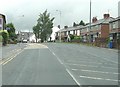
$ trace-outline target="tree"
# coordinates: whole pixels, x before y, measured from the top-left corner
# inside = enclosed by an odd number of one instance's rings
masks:
[[[80,23],[76,24],[78,23],[73,22],[73,27],[80,26],[81,25],[85,26],[85,22],[84,24],[83,20],[81,20]]]
[[[40,27],[37,25],[33,27],[33,32],[35,35],[36,41],[37,43],[37,39],[40,38]]]
[[[54,17],[50,19],[50,13],[47,13],[47,9],[44,13],[43,11],[43,14],[40,14],[38,19],[37,21],[38,23],[37,24],[38,28],[37,26],[36,31],[39,30],[38,32],[39,32],[38,36],[40,36],[41,41],[43,42],[47,40],[50,36],[52,33],[53,23]],[[39,37],[37,37],[37,38],[38,38]]]
[[[17,36],[15,32],[15,28],[13,23],[8,23],[7,25],[6,23],[6,28],[9,34],[9,39],[13,40],[14,42],[17,38]]]
[[[7,44],[9,36],[8,32],[4,30],[2,31],[1,29],[0,34],[0,36],[3,36],[1,37],[2,41],[2,45],[5,46]]]
[[[86,26],[85,25],[85,24],[82,19],[79,24],[80,25]]]
[[[73,26],[73,27],[77,26],[77,25],[74,21]]]

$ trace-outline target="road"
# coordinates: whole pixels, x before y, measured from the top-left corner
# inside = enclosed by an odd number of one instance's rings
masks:
[[[118,54],[117,50],[113,50],[101,48],[90,47],[82,45],[73,44],[55,43],[46,43],[44,44],[30,44],[12,58],[9,60],[4,62],[2,68],[2,81],[3,85],[118,85]],[[115,86],[110,86],[113,87]]]
[[[8,44],[7,46],[4,46],[2,47],[2,53],[0,54],[2,56],[2,59],[10,57],[12,54],[15,54],[18,51],[27,46],[27,44],[26,43],[18,43],[18,44]],[[2,55],[1,54],[2,54]]]

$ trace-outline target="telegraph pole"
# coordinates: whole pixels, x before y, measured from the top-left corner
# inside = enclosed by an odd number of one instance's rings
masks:
[[[89,28],[89,42],[91,42],[91,0],[90,1],[90,14],[89,23],[90,21]]]
[[[61,27],[61,11],[59,10],[55,10],[59,12],[60,16],[60,29]],[[59,39],[61,43],[61,28],[60,30],[60,38]]]

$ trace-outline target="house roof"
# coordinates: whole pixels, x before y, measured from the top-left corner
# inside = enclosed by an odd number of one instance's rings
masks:
[[[0,13],[0,14],[4,19],[6,24],[6,19],[5,15],[4,15]]]
[[[56,32],[62,32],[67,31],[78,30],[86,28],[90,26],[90,23],[89,23],[85,26],[80,26],[72,27],[64,28]],[[97,20],[95,23],[91,23],[91,26],[93,26],[101,24],[110,24],[108,23],[116,18],[109,17],[109,18]]]
[[[110,23],[120,20],[120,16],[110,21]]]
[[[77,27],[72,27],[64,28],[58,31],[59,32],[70,31],[74,30],[78,30],[83,26],[75,26]]]

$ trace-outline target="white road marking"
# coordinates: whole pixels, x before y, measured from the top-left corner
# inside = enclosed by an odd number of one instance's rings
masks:
[[[70,69],[74,71],[79,71],[88,72],[97,73],[110,74],[114,74],[118,75],[120,73],[111,72],[107,72],[99,71],[89,70],[79,69],[81,70],[77,69]]]
[[[94,63],[94,64],[103,64],[103,63],[99,63],[99,62],[81,61],[81,60],[68,60],[68,62],[82,62],[82,63],[92,63],[93,64]],[[105,63],[104,63],[105,64]]]
[[[101,66],[96,66],[88,65],[80,64],[76,64],[66,63],[64,64],[71,65],[77,66],[90,67],[94,67],[98,68],[99,67],[104,68],[117,69],[118,71],[118,66],[117,68],[113,67],[109,67]]]
[[[80,86],[80,84],[76,79],[67,68],[66,70],[73,79],[77,84],[78,85]]]
[[[116,62],[107,58],[102,58],[99,56],[95,54],[87,53],[88,54],[93,56],[98,57],[107,61],[118,64],[118,62]]]
[[[78,86],[80,86],[80,84],[71,73],[67,68],[67,67],[60,59],[54,52],[51,51],[53,50],[51,50],[48,48],[50,51],[51,52],[53,52],[52,53],[62,65],[65,65],[63,66],[67,69],[66,70],[70,76],[71,76]]]
[[[57,58],[57,59],[62,65],[63,63],[59,58],[57,55],[56,56],[54,52],[51,53]]]
[[[105,80],[110,81],[114,81],[118,82],[120,80],[111,79],[107,79],[94,77],[82,76],[78,76],[81,78],[93,79],[98,80]]]

